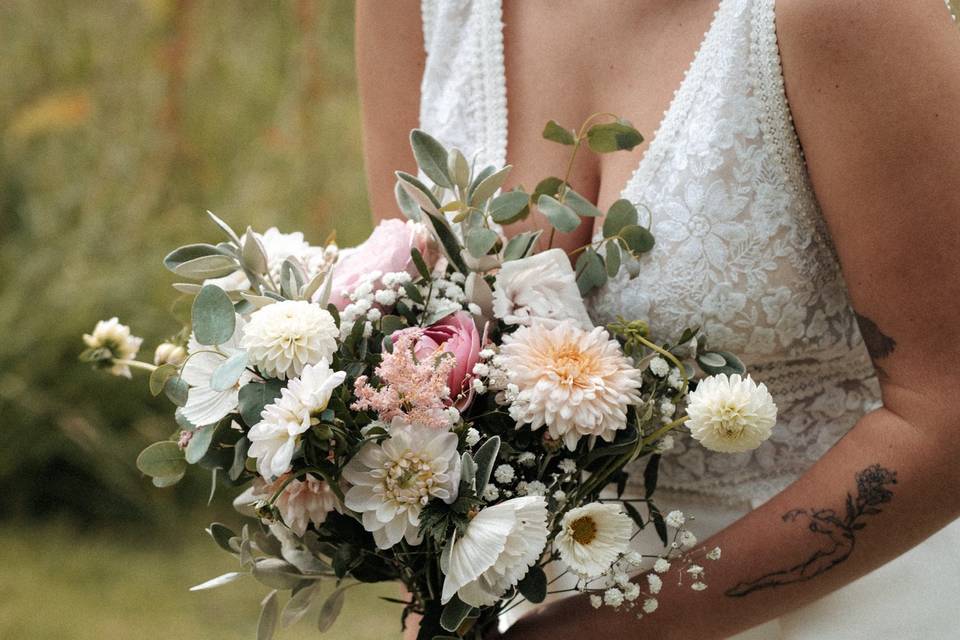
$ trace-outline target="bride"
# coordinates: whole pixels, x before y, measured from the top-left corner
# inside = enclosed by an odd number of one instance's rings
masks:
[[[669,575],[660,598],[661,613],[638,618],[592,607],[581,597],[550,603],[522,618],[505,634],[510,638],[564,640],[602,631],[606,638],[945,638],[960,634],[960,463],[960,73],[960,40],[942,0],[727,0],[547,1],[444,0],[365,2],[358,5],[357,49],[371,204],[380,215],[393,215],[393,169],[414,169],[404,131],[418,126],[484,164],[514,164],[513,183],[532,186],[534,176],[563,175],[565,156],[539,135],[548,118],[572,128],[597,111],[611,111],[627,117],[650,141],[630,153],[578,157],[571,184],[605,209],[620,196],[651,209],[656,248],[594,297],[592,313],[599,324],[621,315],[649,320],[653,334],[667,340],[687,325],[703,327],[709,347],[740,353],[755,378],[766,383],[781,409],[775,436],[754,453],[719,457],[685,445],[682,435],[662,463],[661,502],[694,515],[704,546],[724,549],[702,594]],[[562,239],[568,251],[588,242],[593,230],[584,226]]]

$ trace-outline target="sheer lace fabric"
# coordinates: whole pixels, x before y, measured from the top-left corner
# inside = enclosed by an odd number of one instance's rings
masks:
[[[857,326],[827,230],[812,192],[785,98],[775,30],[774,0],[722,0],[697,55],[638,168],[621,195],[651,211],[656,248],[624,271],[592,299],[592,313],[599,324],[619,316],[648,320],[654,337],[675,340],[686,326],[702,326],[710,348],[733,351],[742,357],[754,378],[767,384],[779,407],[779,423],[773,437],[755,452],[736,455],[710,453],[681,434],[673,451],[664,456],[659,486],[715,501],[756,504],[777,493],[807,469],[867,411],[879,403],[879,387]],[[423,5],[427,58],[422,90],[421,126],[443,141],[492,164],[505,162],[507,127],[501,12],[499,1],[425,0]]]

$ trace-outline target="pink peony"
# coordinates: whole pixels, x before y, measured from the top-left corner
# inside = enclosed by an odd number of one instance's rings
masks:
[[[389,219],[381,222],[373,231],[369,238],[356,247],[341,250],[339,258],[334,268],[330,300],[338,309],[343,310],[350,302],[348,296],[367,274],[376,271],[387,273],[408,271],[411,275],[415,275],[415,267],[412,263],[410,252],[412,247],[416,247],[430,263],[429,233],[422,224],[396,219]]]
[[[446,317],[425,329],[414,347],[414,353],[419,361],[433,358],[445,352],[454,355],[456,363],[448,375],[447,382],[454,405],[461,410],[465,409],[473,399],[473,390],[471,384],[474,377],[473,370],[480,359],[479,354],[484,342],[471,315],[463,310]]]

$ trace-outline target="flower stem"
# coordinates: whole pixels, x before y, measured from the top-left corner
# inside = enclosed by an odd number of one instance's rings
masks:
[[[112,362],[116,364],[124,365],[133,368],[141,369],[152,372],[158,368],[157,366],[144,362],[136,360],[116,359]]]

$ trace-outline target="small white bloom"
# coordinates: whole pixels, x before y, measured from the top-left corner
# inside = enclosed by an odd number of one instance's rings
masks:
[[[659,356],[656,356],[649,361],[648,368],[655,376],[663,377],[669,374],[670,370],[670,366],[666,360]]]
[[[505,392],[506,400],[511,403],[515,401],[519,395],[520,390],[517,384],[511,383],[507,383],[505,388]]]
[[[669,526],[675,528],[679,528],[683,526],[686,520],[684,515],[681,511],[675,510],[670,512],[669,512],[665,519],[665,523]]]
[[[619,588],[611,587],[605,591],[603,596],[604,604],[613,607],[618,607],[622,605],[624,601],[624,597],[623,593]]]
[[[518,496],[527,496],[527,487],[528,483],[522,480],[516,484],[516,492]]]
[[[601,596],[595,594],[591,594],[589,600],[590,598],[590,603],[593,608],[598,609],[602,606],[603,600]]]
[[[551,324],[570,319],[582,329],[590,331],[593,327],[577,285],[575,275],[566,253],[560,249],[550,249],[525,258],[504,263],[497,275],[493,293],[493,311],[495,316],[509,325],[529,325],[536,319]]]
[[[630,578],[628,574],[622,571],[618,571],[612,574],[613,581],[618,587],[623,588],[630,583]]]
[[[704,568],[701,566],[696,564],[692,564],[685,570],[693,576],[697,577],[704,573]]]
[[[688,419],[684,424],[690,429],[692,437],[711,450],[731,453],[748,451],[756,448],[770,437],[772,429],[776,422],[777,408],[764,384],[757,385],[749,376],[745,379],[738,375],[719,374],[700,381],[695,391],[690,394],[687,409]]]
[[[683,378],[679,370],[680,369],[672,368],[667,379],[668,385],[673,388],[678,390],[683,387]]]
[[[463,537],[454,540],[451,550],[448,569],[442,589],[441,603],[447,603],[456,593],[464,603],[479,607],[492,605],[509,589],[525,576],[530,566],[534,565],[545,548],[548,534],[546,501],[541,497],[520,497],[482,509],[468,524]]]
[[[154,364],[158,366],[165,364],[181,365],[187,357],[187,351],[183,346],[167,342],[164,342],[157,346],[154,355]]]
[[[559,504],[564,504],[567,500],[567,495],[564,491],[560,490],[555,490],[552,495],[553,500]]]
[[[298,376],[305,366],[325,360],[330,361],[337,348],[336,338],[339,332],[332,316],[318,305],[302,300],[288,300],[268,305],[254,312],[244,330],[240,345],[248,351],[250,359],[264,375],[285,379]]]
[[[368,443],[352,458],[343,471],[343,478],[353,485],[346,493],[344,502],[348,508],[360,513],[363,527],[372,534],[379,549],[390,548],[405,538],[409,544],[419,544],[420,538],[418,531],[420,512],[430,499],[437,498],[449,504],[456,500],[460,474],[460,458],[457,451],[458,438],[454,433],[411,424],[395,419],[390,428],[390,438],[380,443]]]
[[[485,377],[488,375],[490,370],[488,365],[481,362],[477,362],[473,368],[473,374],[478,376]]]
[[[545,496],[547,488],[542,482],[534,480],[526,484],[526,495],[537,496]]]
[[[380,289],[374,293],[374,299],[378,304],[389,307],[395,304],[397,296],[396,292],[390,289]]]
[[[498,488],[493,484],[488,484],[483,491],[482,496],[481,496],[485,501],[490,502],[496,501],[500,496],[500,492]]]
[[[367,320],[371,322],[376,322],[380,320],[382,316],[382,314],[380,310],[376,308],[371,308],[367,313]]]
[[[706,554],[706,558],[713,561],[719,560],[721,557],[721,547],[715,547],[710,551]]]
[[[635,567],[640,566],[644,561],[642,554],[637,551],[630,551],[624,556],[624,560],[629,564]]]
[[[628,583],[623,586],[624,597],[628,602],[632,602],[636,600],[641,594],[641,590],[638,584],[632,583]]]
[[[479,441],[481,436],[479,431],[471,426],[467,431],[465,438],[465,442],[467,446],[472,447],[476,445]]]
[[[705,590],[708,586],[704,583],[699,581],[691,584],[691,589],[695,591],[701,591]]]
[[[658,441],[655,446],[655,453],[662,454],[673,449],[675,443],[673,435],[668,434]]]
[[[561,558],[574,572],[591,577],[602,575],[628,549],[632,528],[632,520],[623,513],[619,504],[590,503],[570,510],[563,517],[560,530],[555,542]]]
[[[663,583],[661,578],[655,574],[646,574],[646,578],[648,583],[648,588],[650,593],[655,595],[659,593],[662,588]]]
[[[536,462],[536,457],[534,453],[530,452],[522,452],[517,458],[517,463],[524,467],[529,468],[535,466]]]
[[[512,466],[508,464],[500,464],[494,471],[494,477],[496,481],[502,484],[506,484],[512,482],[515,477],[515,472]]]
[[[685,530],[681,532],[679,537],[680,545],[686,548],[691,548],[697,544],[697,537],[690,530]]]
[[[84,342],[89,348],[102,350],[107,356],[100,361],[111,374],[128,378],[132,378],[129,366],[115,360],[135,360],[143,339],[132,335],[129,327],[119,323],[117,316],[105,321],[98,321],[92,334],[84,334],[83,338]]]
[[[496,353],[493,349],[487,348],[483,348],[478,354],[481,359],[486,360],[492,358]]]
[[[676,406],[668,399],[663,399],[660,405],[660,410],[661,414],[665,417],[672,417],[676,410]]]
[[[672,564],[664,558],[658,558],[655,562],[653,566],[653,570],[657,573],[663,573],[668,572]]]
[[[455,425],[460,421],[461,415],[458,409],[454,406],[450,406],[445,409],[449,421],[451,425]]]
[[[473,391],[478,394],[484,394],[486,391],[486,387],[481,379],[478,378],[474,378],[471,384]]]
[[[658,600],[654,598],[646,598],[642,606],[644,612],[649,614],[654,612],[658,607]]]
[[[467,307],[470,313],[476,316],[482,316],[482,310],[480,306],[474,302],[470,302]]]
[[[575,460],[571,458],[565,458],[560,461],[558,466],[561,471],[566,474],[574,474],[577,470],[577,464]]]

